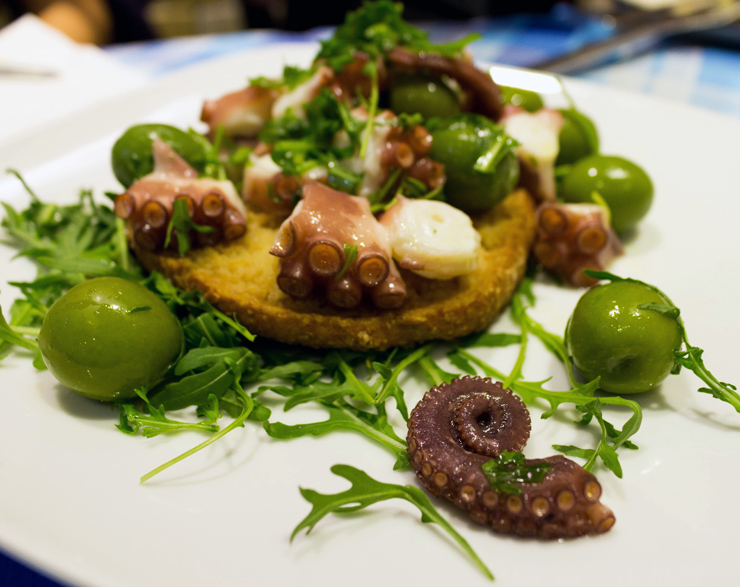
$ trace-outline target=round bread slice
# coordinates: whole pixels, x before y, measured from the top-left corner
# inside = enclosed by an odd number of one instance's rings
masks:
[[[395,346],[408,346],[440,339],[448,340],[486,329],[509,302],[524,273],[528,254],[535,235],[535,205],[528,193],[520,188],[491,211],[473,218],[475,228],[480,232],[482,239],[478,269],[472,274],[448,280],[430,280],[402,270],[408,293],[405,303],[398,310],[383,310],[372,307],[369,302],[354,310],[341,310],[333,307],[322,296],[302,300],[292,299],[279,289],[276,282],[280,261],[269,253],[281,220],[274,216],[250,210],[246,236],[229,244],[193,250],[183,259],[169,253],[153,253],[139,249],[135,254],[148,269],[161,272],[177,286],[186,290],[199,289],[216,308],[235,318],[254,334],[290,344],[297,344],[315,348],[344,348],[356,350],[382,350]]]

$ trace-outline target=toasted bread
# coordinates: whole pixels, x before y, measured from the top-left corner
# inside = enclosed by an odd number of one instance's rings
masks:
[[[320,296],[298,301],[286,295],[277,287],[278,259],[268,253],[275,238],[281,218],[250,210],[246,235],[233,243],[193,250],[184,259],[169,253],[153,253],[136,248],[136,255],[148,269],[161,272],[179,287],[188,290],[199,289],[214,306],[229,315],[233,315],[254,334],[286,343],[318,348],[345,348],[357,350],[384,349],[395,346],[407,346],[439,339],[448,340],[486,329],[509,302],[524,273],[528,254],[535,235],[535,205],[527,192],[519,189],[490,211],[473,218],[475,228],[481,233],[482,243],[478,268],[474,273],[448,280],[430,280],[402,270],[409,294],[405,302],[398,310],[380,310],[367,304],[353,310],[336,309]]]

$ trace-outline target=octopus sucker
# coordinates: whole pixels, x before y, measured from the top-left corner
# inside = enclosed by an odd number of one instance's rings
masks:
[[[397,309],[403,304],[407,296],[406,286],[392,258],[387,231],[374,217],[367,199],[341,193],[315,181],[304,185],[303,198],[281,226],[270,252],[279,258],[280,270],[277,284],[285,294],[297,299],[303,299],[313,291],[315,283],[323,286],[328,301],[338,308],[349,309],[361,305],[363,293],[367,293],[376,307],[384,309]],[[349,250],[356,251],[353,259],[347,254]]]
[[[158,138],[153,141],[154,168],[152,172],[142,177],[130,186],[127,191],[117,196],[114,202],[114,210],[117,216],[125,221],[129,237],[135,245],[149,251],[157,251],[164,248],[167,237],[168,226],[173,217],[176,202],[185,201],[190,218],[197,224],[210,227],[210,232],[182,235],[185,239],[195,236],[195,242],[200,246],[211,246],[223,241],[232,241],[242,237],[246,231],[247,210],[231,182],[197,177],[198,173],[167,144]],[[178,235],[176,229],[172,232],[169,247],[176,247]]]
[[[596,204],[571,204],[545,203],[540,206],[537,212],[538,231],[532,254],[545,269],[554,273],[572,285],[583,287],[594,285],[597,280],[589,277],[582,271],[586,269],[603,270],[623,251],[621,244],[609,222],[607,214],[602,207]]]
[[[408,422],[408,447],[412,465],[422,483],[435,495],[444,497],[467,511],[474,522],[491,527],[495,532],[547,539],[569,538],[607,532],[615,522],[614,513],[600,502],[602,489],[595,476],[561,454],[538,459],[523,459],[524,467],[538,467],[545,472],[540,478],[510,482],[517,489],[510,491],[494,487],[484,472],[483,465],[504,453],[521,451],[529,437],[531,425],[529,413],[521,400],[499,382],[479,377],[464,377],[431,388],[414,409]]]

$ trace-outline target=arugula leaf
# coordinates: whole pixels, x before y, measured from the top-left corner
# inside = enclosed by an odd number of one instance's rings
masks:
[[[316,67],[305,69],[290,65],[286,65],[283,70],[282,78],[278,79],[270,79],[263,76],[248,79],[249,85],[267,88],[281,88],[286,87],[289,89],[293,89],[310,78],[316,72]]]
[[[242,427],[254,408],[254,400],[249,396],[246,393],[236,380],[233,388],[239,400],[242,404],[242,411],[236,419],[230,424],[200,444],[149,472],[141,477],[140,482],[142,484],[151,478],[215,442],[230,432],[238,427]],[[235,373],[234,380],[240,378]]]
[[[336,96],[327,88],[322,88],[314,99],[303,106],[305,117],[298,117],[291,109],[279,118],[268,121],[259,136],[260,140],[272,146],[271,158],[282,169],[284,174],[298,177],[319,165],[327,166],[330,171],[330,184],[335,188],[344,191],[354,191],[363,176],[341,167],[339,161],[351,156],[360,146],[361,141],[360,134],[367,122],[358,120],[351,114],[346,104],[340,103]],[[346,146],[338,146],[335,141],[335,136],[341,132],[348,140]]]
[[[541,483],[552,466],[545,462],[534,464],[526,464],[522,452],[512,452],[504,450],[497,458],[486,462],[481,467],[493,490],[510,495],[520,495],[523,491],[521,487],[514,484]]]
[[[391,396],[395,398],[397,408],[406,422],[409,418],[408,409],[405,402],[404,393],[397,380],[400,374],[411,365],[419,361],[431,351],[435,344],[427,344],[415,350],[399,361],[392,370],[385,364],[376,361],[372,363],[372,368],[382,377],[382,385],[375,399],[375,404],[378,405],[384,404],[387,398]]]
[[[394,469],[408,468],[410,464],[406,442],[398,436],[388,421],[383,408],[379,407],[376,414],[361,410],[345,402],[338,401],[333,403],[319,402],[329,413],[329,419],[324,421],[293,425],[288,425],[278,422],[265,422],[264,427],[268,435],[273,438],[285,440],[308,436],[318,437],[337,430],[352,431],[359,432],[392,452],[396,458]]]
[[[142,390],[136,389],[136,393],[146,404],[149,413],[141,412],[131,403],[124,403],[118,404],[121,411],[120,416],[120,422],[116,427],[121,431],[127,434],[134,434],[140,430],[145,437],[150,438],[160,434],[177,432],[185,430],[199,430],[209,432],[217,432],[219,428],[215,423],[219,416],[218,409],[218,401],[215,395],[210,395],[208,399],[208,416],[205,420],[198,422],[190,422],[178,421],[167,418],[163,408],[158,408],[151,404]]]
[[[592,417],[596,418],[601,428],[602,434],[596,449],[582,449],[569,445],[554,445],[555,449],[569,456],[577,456],[587,459],[583,469],[591,471],[597,458],[601,458],[606,467],[614,473],[618,478],[622,478],[623,472],[615,448],[608,442],[618,437],[619,433],[613,426],[604,420],[601,409],[604,403],[597,399],[586,404],[578,405],[577,409],[584,413],[581,423],[586,424],[590,422]],[[624,445],[629,448],[638,448],[632,443],[627,441]]]
[[[337,281],[341,279],[352,264],[357,258],[358,254],[358,249],[357,245],[348,245],[344,242],[343,247],[345,255],[345,261],[343,266],[340,271],[335,277]]]
[[[173,234],[177,240],[178,253],[180,257],[184,257],[191,247],[191,243],[190,234],[192,230],[202,233],[211,233],[215,231],[215,227],[209,226],[199,225],[191,218],[188,206],[185,199],[174,199],[172,215],[167,227],[164,245],[165,250],[170,245]]]
[[[514,150],[519,144],[517,141],[500,131],[501,127],[495,125],[496,133],[490,136],[489,144],[486,149],[479,157],[474,164],[473,169],[481,173],[490,174],[496,173],[499,165],[504,159],[514,154]]]
[[[318,522],[331,513],[338,514],[346,514],[356,512],[379,502],[396,498],[404,499],[420,509],[422,523],[436,523],[452,537],[488,579],[493,580],[493,575],[464,538],[439,514],[423,491],[416,487],[382,483],[372,478],[364,472],[348,465],[335,465],[330,469],[333,473],[346,479],[352,484],[351,488],[343,492],[335,494],[322,494],[310,489],[300,488],[301,495],[312,505],[312,510],[296,527],[291,536],[291,542],[304,528],[307,534],[311,532]]]
[[[337,28],[332,38],[321,42],[321,48],[316,59],[325,61],[336,71],[340,71],[354,59],[355,54],[359,52],[367,54],[372,62],[396,47],[403,46],[419,51],[438,53],[450,57],[458,55],[466,45],[481,37],[477,34],[473,34],[453,43],[435,45],[429,42],[427,33],[408,23],[402,18],[403,4],[382,0],[377,2],[367,2],[358,10],[348,13],[344,23]]]
[[[152,395],[151,401],[167,410],[178,410],[190,406],[199,406],[204,404],[210,395],[220,398],[235,382],[235,366],[241,370],[245,369],[252,370],[256,368],[257,358],[252,352],[242,346],[230,349],[201,348],[191,350],[175,364],[175,374],[181,376],[188,372],[192,374],[167,383]]]

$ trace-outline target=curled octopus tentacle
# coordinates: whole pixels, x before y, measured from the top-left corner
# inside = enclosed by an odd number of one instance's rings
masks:
[[[502,116],[502,104],[500,90],[488,72],[478,69],[470,59],[447,57],[439,54],[422,52],[416,53],[401,47],[396,47],[387,54],[388,69],[414,73],[422,71],[430,75],[441,76],[445,75],[456,80],[469,97],[468,109],[486,116],[496,121]]]
[[[191,219],[196,224],[210,228],[209,232],[195,232],[198,246],[207,246],[240,238],[246,231],[246,210],[231,182],[197,177],[197,172],[165,143],[159,139],[153,141],[154,171],[132,184],[126,192],[117,196],[114,203],[114,210],[117,216],[125,220],[129,237],[137,247],[156,252],[165,247],[167,230],[173,213],[175,201],[184,199]],[[176,230],[170,246],[176,249]]]
[[[522,401],[509,390],[487,378],[464,377],[431,389],[414,409],[408,422],[408,449],[413,467],[422,483],[435,495],[444,497],[468,512],[474,522],[491,527],[495,532],[548,539],[566,538],[606,532],[613,526],[615,519],[612,511],[600,503],[601,487],[594,476],[572,461],[559,455],[541,459],[525,459],[525,465],[545,465],[549,468],[540,482],[511,482],[522,490],[519,494],[505,493],[492,487],[481,466],[490,460],[498,458],[503,451],[520,451],[528,439],[530,431],[530,416]]]
[[[444,184],[446,179],[444,167],[441,163],[432,160],[427,155],[432,146],[433,138],[427,129],[420,125],[404,129],[392,124],[396,119],[396,115],[387,110],[375,116],[376,123],[371,130],[364,159],[359,161],[359,153],[345,163],[364,172],[364,177],[358,194],[366,196],[375,192],[383,186],[395,168],[422,182],[430,191]],[[351,112],[358,120],[367,120],[368,114],[364,107],[358,107]]]
[[[242,196],[245,201],[265,211],[289,214],[299,196],[304,179],[284,174],[283,170],[273,161],[269,152],[259,153],[255,152],[250,155],[249,165],[244,166]]]
[[[338,308],[351,309],[359,306],[365,293],[369,294],[375,306],[384,309],[394,309],[400,307],[406,299],[406,287],[398,269],[392,259],[387,232],[373,216],[367,199],[341,193],[315,181],[304,185],[303,198],[281,226],[270,253],[280,258],[280,271],[277,279],[278,285],[283,292],[296,299],[306,298],[314,292],[315,286],[322,285],[329,302]],[[349,247],[356,249],[356,258],[348,258]]]
[[[273,106],[279,95],[275,89],[256,86],[249,86],[241,90],[229,93],[215,100],[208,100],[204,102],[201,113],[201,120],[209,126],[209,137],[212,141],[218,128],[222,127],[226,137],[256,138],[259,133],[271,116]]]
[[[593,286],[598,281],[584,274],[583,269],[604,270],[614,258],[622,253],[622,246],[610,224],[603,208],[595,204],[566,204],[546,203],[539,207],[537,213],[537,233],[533,251],[535,257],[545,269],[554,273],[570,284],[580,287]]]

